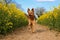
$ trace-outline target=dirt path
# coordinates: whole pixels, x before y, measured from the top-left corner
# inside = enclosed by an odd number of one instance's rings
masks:
[[[57,37],[56,32],[48,30],[49,29],[44,26],[36,24],[35,26],[36,32],[35,33],[31,33],[31,32],[27,30],[27,27],[20,28],[15,30],[13,33],[9,34],[8,35],[4,37],[0,37],[0,40],[60,40],[60,35],[59,33]]]

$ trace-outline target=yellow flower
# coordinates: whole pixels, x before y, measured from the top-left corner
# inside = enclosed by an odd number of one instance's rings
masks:
[[[9,9],[5,6],[3,6],[3,10],[6,11]]]
[[[3,6],[0,2],[0,10]]]

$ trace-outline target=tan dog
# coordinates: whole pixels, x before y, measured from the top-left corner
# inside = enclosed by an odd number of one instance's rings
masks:
[[[35,25],[34,19],[35,21],[34,14],[34,9],[33,7],[30,11],[29,7],[27,11],[28,13],[28,18],[29,24],[28,24],[30,29],[31,29],[32,32],[34,32],[34,23]]]

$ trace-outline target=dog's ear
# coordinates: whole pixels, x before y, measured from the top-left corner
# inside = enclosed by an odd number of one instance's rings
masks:
[[[34,12],[34,8],[30,9]]]
[[[27,11],[28,12],[31,10],[28,8]]]

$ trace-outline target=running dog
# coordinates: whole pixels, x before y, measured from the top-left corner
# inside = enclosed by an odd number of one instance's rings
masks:
[[[28,13],[28,18],[29,24],[28,24],[30,29],[31,29],[32,32],[34,32],[34,26],[35,22],[34,13],[34,9],[33,7],[30,11],[29,7],[27,11]]]

